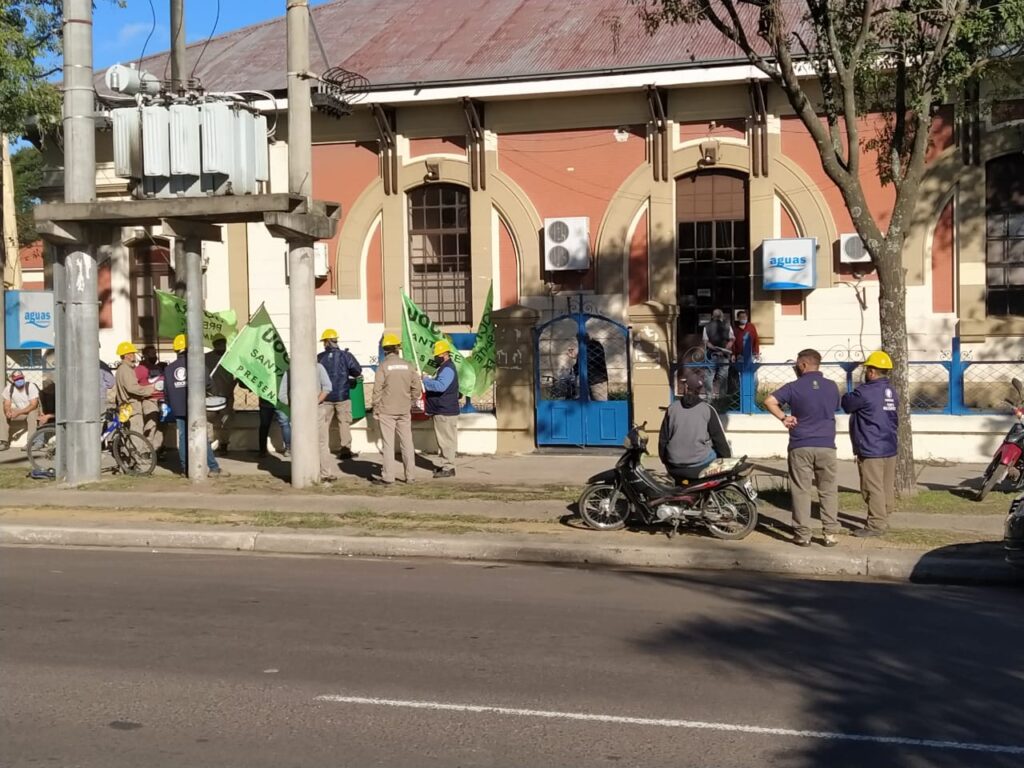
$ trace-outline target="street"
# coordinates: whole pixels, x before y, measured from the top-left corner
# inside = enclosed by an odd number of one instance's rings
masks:
[[[716,768],[756,766],[1016,766],[1024,764],[1024,660],[1019,651],[1024,633],[1020,591],[779,579],[761,575],[634,571],[625,572],[492,564],[12,548],[0,550],[0,664],[3,670],[0,752],[4,766],[575,766],[612,765]]]

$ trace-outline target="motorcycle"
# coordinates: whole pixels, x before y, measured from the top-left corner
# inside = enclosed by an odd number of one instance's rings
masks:
[[[1017,402],[1004,400],[1013,410],[1016,421],[1011,427],[987,468],[982,479],[982,486],[976,495],[977,502],[982,500],[1009,475],[1013,485],[1012,490],[1021,490],[1024,486],[1024,384],[1014,377],[1012,384],[1017,393]]]
[[[1006,552],[1006,560],[1011,566],[1024,569],[1024,492],[1015,498],[1011,504],[1005,524],[1004,533],[1004,548]]]
[[[662,481],[643,466],[642,459],[647,452],[648,438],[639,434],[646,428],[646,422],[639,427],[632,425],[624,443],[625,452],[614,467],[590,478],[577,503],[577,509],[585,524],[596,530],[621,530],[631,518],[649,526],[669,526],[668,535],[673,536],[683,527],[702,525],[715,537],[728,540],[743,539],[755,529],[758,519],[756,500],[757,494],[748,476],[754,467],[744,459],[723,460],[706,475],[681,485]]]

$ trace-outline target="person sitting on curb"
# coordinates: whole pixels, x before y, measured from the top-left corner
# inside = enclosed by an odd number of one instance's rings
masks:
[[[852,534],[857,538],[882,536],[888,530],[888,518],[895,509],[899,418],[898,413],[899,400],[888,377],[894,365],[886,352],[880,350],[871,353],[864,363],[864,382],[852,392],[842,396],[842,409],[850,415],[850,435],[859,470],[861,493],[868,508],[866,525]]]

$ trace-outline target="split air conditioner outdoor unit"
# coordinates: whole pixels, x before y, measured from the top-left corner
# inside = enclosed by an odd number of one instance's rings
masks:
[[[871,256],[867,251],[861,238],[856,234],[841,234],[839,240],[840,262],[844,264],[864,264],[871,263]]]
[[[327,277],[329,272],[328,255],[328,244],[325,242],[316,242],[314,245],[314,257],[313,261],[315,278],[323,278]]]
[[[590,264],[589,217],[564,217],[544,219],[544,243],[545,267],[547,271],[580,271],[588,269]]]

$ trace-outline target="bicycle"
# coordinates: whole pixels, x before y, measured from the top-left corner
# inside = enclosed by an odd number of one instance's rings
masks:
[[[129,403],[116,408],[110,408],[105,411],[100,439],[102,451],[107,451],[112,455],[118,470],[129,476],[143,476],[152,474],[156,465],[156,452],[149,440],[144,435],[128,428],[133,409]],[[30,441],[27,452],[31,466],[37,470],[50,473],[55,472],[56,442],[56,424],[47,424],[37,430]]]

